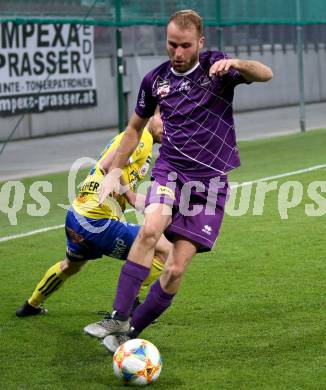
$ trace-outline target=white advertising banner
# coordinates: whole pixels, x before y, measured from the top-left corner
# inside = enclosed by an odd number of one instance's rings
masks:
[[[93,27],[89,26],[64,24],[26,24],[0,23],[0,115],[13,115],[25,112],[43,112],[49,110],[58,110],[97,105],[94,52]]]

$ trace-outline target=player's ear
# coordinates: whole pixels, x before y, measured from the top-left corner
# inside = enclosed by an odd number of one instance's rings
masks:
[[[204,47],[205,41],[205,37],[203,36],[201,36],[199,40],[199,49],[202,49]]]

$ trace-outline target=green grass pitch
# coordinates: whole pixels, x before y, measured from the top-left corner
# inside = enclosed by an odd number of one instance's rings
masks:
[[[236,389],[326,389],[326,316],[326,262],[325,239],[326,213],[319,217],[306,216],[305,205],[310,204],[317,206],[308,193],[308,186],[315,181],[326,181],[326,168],[318,170],[277,179],[277,190],[269,192],[266,196],[263,215],[253,215],[255,183],[253,187],[248,211],[240,217],[226,215],[217,245],[211,253],[198,255],[193,261],[184,279],[181,290],[172,306],[161,318],[159,322],[146,330],[142,336],[157,345],[164,359],[161,377],[152,387],[158,389]],[[83,334],[83,326],[98,319],[97,310],[110,310],[121,265],[119,261],[107,258],[89,263],[81,273],[68,280],[62,289],[47,301],[48,315],[34,318],[21,319],[15,318],[15,310],[28,297],[46,269],[55,262],[62,259],[65,251],[65,237],[63,228],[49,232],[0,243],[1,270],[0,275],[0,387],[5,390],[28,389],[78,389],[97,390],[126,388],[114,377],[110,356],[97,340]],[[288,172],[325,163],[326,130],[317,130],[303,134],[239,143],[243,166],[230,174],[230,180],[239,183]],[[50,200],[51,210],[45,217],[32,217],[27,214],[27,203],[34,203],[27,192],[35,178],[23,180],[26,191],[23,209],[17,214],[17,226],[10,226],[6,214],[0,213],[1,238],[39,228],[63,224],[65,212],[57,203],[67,203],[67,173],[38,177],[52,183],[52,193],[43,194]],[[278,208],[281,185],[288,181],[301,183],[303,189],[302,200],[298,206],[288,210],[288,219],[281,219]],[[319,190],[320,196],[326,196]]]

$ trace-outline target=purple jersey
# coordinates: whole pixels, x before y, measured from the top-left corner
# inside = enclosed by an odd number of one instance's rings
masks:
[[[164,126],[164,134],[157,165],[169,162],[178,170],[188,173],[189,177],[210,177],[224,174],[240,165],[239,155],[236,144],[232,104],[235,86],[246,81],[236,70],[230,70],[225,76],[209,78],[209,70],[212,64],[220,59],[228,58],[225,53],[216,51],[207,51],[200,54],[199,63],[192,69],[186,73],[180,74],[173,69],[170,61],[165,62],[146,75],[141,84],[135,111],[139,116],[144,118],[152,116],[158,103],[160,107],[160,111]]]

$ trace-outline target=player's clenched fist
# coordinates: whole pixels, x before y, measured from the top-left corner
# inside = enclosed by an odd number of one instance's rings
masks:
[[[218,76],[222,76],[228,73],[231,67],[232,68],[237,69],[238,67],[238,62],[240,62],[236,59],[222,59],[217,61],[211,66],[211,67],[209,71],[209,76],[211,77],[215,75]]]

